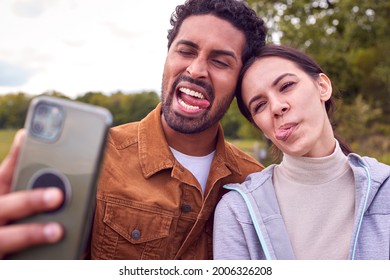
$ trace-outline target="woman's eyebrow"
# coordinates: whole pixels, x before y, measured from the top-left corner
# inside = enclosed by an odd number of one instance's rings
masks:
[[[249,102],[248,101],[248,106],[247,106],[249,110],[250,108],[252,103],[256,101],[262,97],[260,93],[259,95],[257,95],[251,98]]]
[[[296,76],[295,74],[291,73],[287,73],[283,74],[276,78],[272,84],[272,86],[274,86],[278,84],[281,80],[287,76]]]

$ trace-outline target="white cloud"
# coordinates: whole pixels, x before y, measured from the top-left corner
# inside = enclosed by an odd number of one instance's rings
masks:
[[[0,4],[0,61],[3,70],[7,65],[13,68],[12,76],[17,83],[7,82],[10,77],[0,77],[0,94],[21,91],[32,94],[38,94],[48,90],[57,90],[71,97],[83,94],[88,91],[99,91],[110,93],[119,90],[127,92],[139,92],[145,90],[160,91],[163,65],[167,49],[167,31],[170,27],[169,19],[177,4],[182,4],[184,0],[145,1],[131,0],[1,0]]]
[[[58,1],[52,0],[54,1],[48,0],[13,0],[11,6],[13,12],[17,15],[23,17],[38,17],[51,5],[56,4],[54,3]]]

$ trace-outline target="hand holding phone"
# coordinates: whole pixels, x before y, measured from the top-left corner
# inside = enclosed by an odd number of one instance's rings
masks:
[[[26,137],[18,159],[13,185],[13,191],[53,187],[59,188],[64,196],[64,201],[58,209],[17,221],[16,223],[45,223],[53,221],[59,222],[64,227],[64,237],[59,243],[37,246],[6,257],[12,259],[78,259],[82,254],[90,232],[95,200],[96,186],[108,128],[112,125],[112,116],[109,111],[103,108],[73,101],[52,97],[40,96],[33,99],[29,108],[25,124],[26,132]]]
[[[63,229],[58,223],[40,224],[20,224],[14,225],[8,223],[43,211],[57,209],[63,200],[62,192],[57,188],[47,189],[38,189],[34,191],[26,191],[10,192],[12,179],[16,167],[16,163],[21,146],[25,138],[25,130],[21,129],[16,134],[10,150],[0,165],[0,256],[0,260],[8,254],[39,244],[59,242],[63,235]]]

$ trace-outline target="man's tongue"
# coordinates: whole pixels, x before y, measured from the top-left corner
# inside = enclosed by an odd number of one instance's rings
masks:
[[[197,98],[183,93],[181,93],[180,98],[187,104],[193,106],[197,106],[200,108],[206,108],[210,106],[210,102],[208,100],[204,99]]]

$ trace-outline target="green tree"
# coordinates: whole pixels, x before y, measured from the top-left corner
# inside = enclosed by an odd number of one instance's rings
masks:
[[[108,107],[110,97],[100,92],[88,92],[81,96],[77,97],[75,100],[77,101],[86,103],[98,106],[107,107]]]
[[[225,136],[228,138],[234,139],[239,138],[239,130],[243,123],[243,117],[240,112],[237,105],[236,99],[234,99],[228,110],[224,116],[221,122],[221,123],[223,127]]]
[[[147,92],[130,94],[126,94],[120,91],[118,91],[110,95],[106,95],[100,92],[88,92],[84,95],[77,98],[76,100],[82,102],[104,107],[111,111],[113,115],[114,119],[113,126],[123,124],[128,122],[139,121],[144,117],[152,110],[153,110],[160,100],[159,96],[154,92]]]
[[[129,116],[126,122],[138,121],[145,117],[149,112],[153,110],[160,101],[160,97],[154,92],[146,92],[138,94],[131,94],[127,96],[126,110],[125,113]]]
[[[19,128],[23,127],[28,108],[30,100],[31,100],[31,96],[27,95],[21,92],[20,93],[3,95],[4,96],[0,96],[0,129],[7,128]]]
[[[368,155],[373,156],[386,163],[390,163],[390,140],[388,136],[390,133],[390,127],[381,123],[376,121],[377,117],[383,114],[379,108],[375,109],[371,107],[371,105],[363,100],[362,96],[358,96],[352,104],[346,104],[339,100],[338,109],[335,113],[334,117],[335,127],[335,133],[348,142],[354,152],[363,155]]]
[[[375,108],[380,108],[383,114],[377,119],[390,125],[390,56],[386,55],[390,47],[390,1],[366,0],[261,0],[248,0],[248,2],[267,23],[270,33],[269,42],[279,42],[301,49],[315,58],[331,78],[342,94],[345,101],[350,104],[360,95]]]
[[[226,138],[233,139],[259,139],[259,134],[258,129],[254,127],[251,123],[248,122],[245,118],[240,112],[237,103],[236,99],[234,99],[228,110],[224,116],[221,122],[223,127]]]

